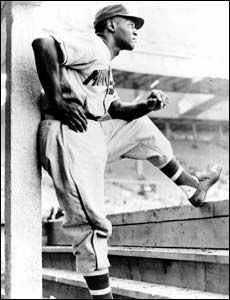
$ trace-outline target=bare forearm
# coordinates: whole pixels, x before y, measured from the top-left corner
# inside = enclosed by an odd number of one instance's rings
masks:
[[[110,108],[108,112],[110,112],[109,113],[113,119],[120,119],[128,121],[132,121],[133,120],[141,117],[147,114],[151,111],[148,107],[146,103],[144,102],[136,104],[127,104],[115,102],[116,103],[112,103]]]
[[[127,121],[131,121],[135,119],[139,118],[147,114],[152,111],[156,111],[166,107],[169,103],[169,97],[164,93],[160,90],[157,90],[153,89],[149,96],[148,96],[146,100],[144,100],[141,102],[136,104],[132,104],[121,102],[120,100],[116,100],[111,104],[109,109],[108,111],[112,118],[115,119],[122,119]]]

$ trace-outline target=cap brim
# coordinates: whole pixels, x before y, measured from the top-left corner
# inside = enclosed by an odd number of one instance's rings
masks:
[[[131,20],[135,23],[136,29],[140,29],[143,25],[144,23],[144,19],[142,19],[142,18],[131,15],[125,14],[118,14],[117,16],[123,17]]]

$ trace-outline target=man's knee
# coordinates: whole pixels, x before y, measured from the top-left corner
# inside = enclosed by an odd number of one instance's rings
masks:
[[[162,152],[161,163],[160,161],[161,166],[165,165],[172,159],[173,155],[173,151],[170,141],[165,138],[164,145],[163,150],[162,148]]]
[[[156,126],[147,116],[145,116],[136,120],[138,125],[142,130],[142,132],[147,133],[150,137],[151,140],[151,137],[154,144],[154,147],[159,148],[161,148],[160,149],[162,153],[162,163],[166,162],[170,156],[170,159],[173,155],[173,150],[170,142],[164,135]]]
[[[171,160],[173,156],[173,150],[170,142],[163,136],[162,140],[161,141],[161,146],[159,146],[158,151],[156,151],[155,155],[152,156],[147,159],[156,166],[156,167],[161,168],[168,164]]]
[[[153,161],[155,166],[160,167],[165,165],[172,159],[173,155],[173,150],[170,142],[164,135],[156,126],[147,116],[138,119],[138,124],[143,132],[147,134],[149,138],[142,144],[146,144],[145,145],[153,150],[152,153],[153,155],[147,158]]]

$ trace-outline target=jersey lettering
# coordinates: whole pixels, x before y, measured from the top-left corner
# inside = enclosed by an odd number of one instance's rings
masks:
[[[84,85],[101,86],[108,86],[109,84],[109,71],[105,69],[101,70],[94,70],[90,75],[83,83]]]

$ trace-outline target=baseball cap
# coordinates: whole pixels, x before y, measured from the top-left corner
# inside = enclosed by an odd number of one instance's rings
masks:
[[[140,29],[143,25],[144,23],[144,19],[141,18],[130,14],[126,7],[125,7],[121,4],[116,4],[114,5],[110,5],[103,8],[99,10],[96,14],[94,22],[94,28],[101,22],[113,17],[118,16],[126,18],[131,20],[135,23],[136,29]]]

